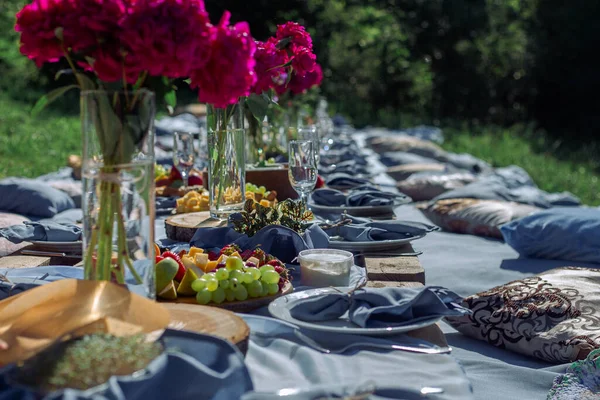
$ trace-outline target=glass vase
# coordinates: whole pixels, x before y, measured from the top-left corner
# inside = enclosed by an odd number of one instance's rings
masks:
[[[209,155],[208,172],[208,186],[210,202],[210,211],[211,217],[223,220],[228,218],[231,214],[242,211],[245,199],[245,181],[246,143],[244,124],[244,98],[238,102],[225,108],[217,108],[211,105],[207,106],[208,151]]]
[[[231,214],[243,211],[245,199],[245,154],[246,150],[245,141],[245,131],[241,129],[227,129],[229,130],[208,131],[209,160],[208,175],[208,187],[210,199],[210,211],[211,217],[223,220],[228,218]]]
[[[84,275],[86,279],[110,281],[128,287],[131,291],[148,298],[155,298],[154,243],[154,131],[155,101],[153,92],[141,89],[132,92],[83,91],[81,95],[81,110],[83,149],[82,166],[83,196],[82,205],[84,213],[83,225]]]

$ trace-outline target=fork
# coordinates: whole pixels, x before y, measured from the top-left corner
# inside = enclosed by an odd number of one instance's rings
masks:
[[[451,347],[418,347],[394,344],[383,344],[367,342],[359,342],[351,343],[339,349],[329,349],[322,346],[312,339],[301,332],[297,329],[293,330],[293,332],[296,337],[306,345],[311,348],[325,354],[342,354],[353,348],[369,348],[389,350],[395,350],[425,354],[448,354],[452,351]],[[251,334],[265,338],[274,338],[271,336],[258,332],[251,332]]]

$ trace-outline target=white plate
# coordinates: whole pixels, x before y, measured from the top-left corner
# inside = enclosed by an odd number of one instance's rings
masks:
[[[415,236],[411,236],[406,238],[389,240],[359,242],[355,242],[340,240],[336,240],[335,237],[331,238],[330,237],[329,248],[342,250],[355,251],[379,251],[392,250],[412,241],[419,239],[425,236],[425,234]]]
[[[343,206],[338,206],[336,207],[319,205],[315,204],[311,199],[308,203],[308,208],[315,212],[336,213],[341,214],[345,212],[350,215],[357,216],[373,216],[385,214],[394,214],[394,208],[405,203],[400,202],[384,206],[361,206],[357,207]]]
[[[43,250],[57,252],[74,253],[78,254],[82,254],[82,241],[66,242],[39,241],[38,241],[33,241],[31,242],[37,250]]]
[[[273,317],[277,318],[300,327],[313,330],[335,333],[365,335],[374,336],[394,335],[422,328],[436,323],[443,318],[438,316],[413,322],[405,325],[383,328],[363,328],[356,325],[349,321],[345,315],[335,320],[316,322],[301,321],[295,318],[290,315],[289,307],[294,300],[337,291],[337,290],[346,292],[353,289],[341,287],[339,288],[320,288],[301,291],[289,294],[278,298],[269,304],[268,310]]]

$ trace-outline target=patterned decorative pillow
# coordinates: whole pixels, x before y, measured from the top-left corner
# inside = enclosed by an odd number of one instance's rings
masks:
[[[450,172],[454,172],[457,170],[454,167],[443,164],[437,163],[432,163],[430,164],[411,164],[394,166],[387,169],[386,172],[391,178],[397,181],[402,181],[409,178],[411,175],[419,173],[426,173],[437,174]]]
[[[423,201],[430,200],[447,191],[463,186],[468,183],[472,182],[476,179],[474,175],[470,173],[456,173],[452,174],[444,174],[438,175],[432,174],[428,175],[424,175],[413,174],[406,180],[398,182],[396,186],[399,191],[409,196],[415,201]]]
[[[504,201],[459,198],[440,200],[436,202],[417,206],[423,214],[435,224],[448,231],[458,233],[463,233],[503,239],[499,227],[504,224],[516,219],[521,218],[541,210],[535,206]]]
[[[468,336],[485,341],[495,346],[538,358],[551,363],[564,363],[586,358],[591,351],[600,348],[600,269],[573,267],[564,267],[551,270],[536,276],[514,281],[465,298],[462,305],[472,310],[472,315],[447,318],[447,322],[460,332]]]

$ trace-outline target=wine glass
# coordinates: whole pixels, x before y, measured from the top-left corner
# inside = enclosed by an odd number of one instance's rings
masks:
[[[317,169],[313,142],[308,140],[294,140],[289,143],[288,153],[289,155],[289,166],[288,175],[291,185],[300,196],[301,201],[305,209],[307,196],[316,185],[317,177]]]
[[[188,187],[189,175],[194,165],[195,156],[194,145],[193,146],[194,134],[187,132],[175,132],[174,135],[173,162],[174,165],[180,173],[182,177],[184,190]]]
[[[316,165],[317,169],[320,161],[320,142],[319,131],[315,125],[309,125],[303,126],[298,128],[297,133],[298,131],[298,140],[305,140],[313,142],[313,148],[315,156]]]

